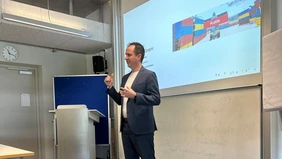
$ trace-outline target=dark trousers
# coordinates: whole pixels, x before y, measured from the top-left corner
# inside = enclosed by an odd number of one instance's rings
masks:
[[[125,157],[125,159],[139,159],[140,156],[143,159],[155,159],[154,142],[154,133],[147,134],[141,135],[137,135],[133,134],[129,127],[128,123],[123,123],[122,134],[122,139]]]

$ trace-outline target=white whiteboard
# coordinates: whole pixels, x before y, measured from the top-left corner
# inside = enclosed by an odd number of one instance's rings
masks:
[[[161,159],[246,159],[261,159],[261,118],[260,114],[261,110],[261,91],[260,87],[250,87],[248,88],[227,90],[203,93],[162,98],[162,102],[160,106],[155,108],[155,116],[158,129],[155,134],[155,142],[156,158]]]

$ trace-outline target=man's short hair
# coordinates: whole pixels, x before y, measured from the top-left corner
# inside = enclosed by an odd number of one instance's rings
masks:
[[[141,64],[143,60],[145,55],[145,50],[143,46],[143,45],[138,42],[132,42],[128,44],[128,47],[132,45],[135,46],[134,51],[135,55],[138,56],[136,55],[141,54],[142,55],[141,60]]]

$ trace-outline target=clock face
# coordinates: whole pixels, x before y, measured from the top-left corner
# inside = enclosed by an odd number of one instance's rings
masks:
[[[3,46],[2,52],[2,56],[5,60],[10,61],[14,61],[18,59],[18,55],[19,55],[17,51],[14,47],[10,46],[5,46],[4,48]]]

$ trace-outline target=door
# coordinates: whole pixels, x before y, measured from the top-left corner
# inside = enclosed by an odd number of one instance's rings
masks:
[[[35,152],[35,156],[31,157],[25,157],[28,159],[38,159],[39,154],[39,142],[38,138],[39,134],[38,123],[38,109],[37,104],[36,85],[35,70],[29,70],[21,73],[16,67],[10,66],[6,66],[0,65],[0,124],[0,144],[11,146]]]

